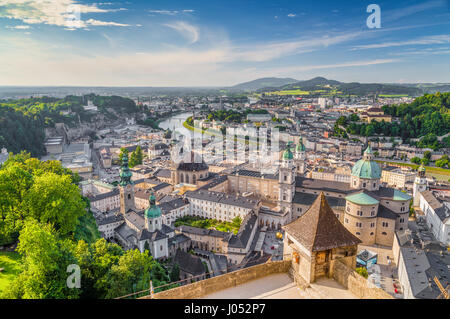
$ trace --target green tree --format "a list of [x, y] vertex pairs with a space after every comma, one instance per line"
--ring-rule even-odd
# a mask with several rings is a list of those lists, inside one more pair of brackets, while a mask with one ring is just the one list
[[24, 200], [25, 209], [30, 216], [43, 223], [51, 222], [62, 235], [67, 235], [67, 234], [74, 231], [77, 225], [79, 217], [85, 214], [86, 205], [82, 198], [78, 187], [72, 183], [70, 176], [66, 175], [60, 176], [52, 173], [47, 174], [35, 177], [33, 186], [28, 191]]
[[420, 158], [416, 156], [416, 157], [411, 158], [411, 162], [415, 164], [419, 164], [421, 163], [421, 159]]
[[170, 280], [171, 282], [175, 282], [180, 280], [180, 269], [178, 264], [176, 263], [175, 263], [172, 268], [170, 274]]
[[60, 240], [51, 226], [47, 224], [41, 224], [31, 219], [26, 221], [23, 229], [20, 234], [17, 250], [23, 257], [23, 271], [7, 289], [2, 297], [6, 298], [23, 299], [69, 299], [78, 298], [80, 293], [80, 289], [72, 289], [67, 287], [67, 279], [69, 274], [66, 271], [68, 266], [78, 263], [72, 252], [73, 244], [68, 240]]

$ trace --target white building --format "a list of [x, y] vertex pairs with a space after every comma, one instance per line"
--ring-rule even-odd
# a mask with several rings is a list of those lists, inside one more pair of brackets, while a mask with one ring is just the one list
[[450, 246], [450, 203], [449, 198], [445, 198], [443, 194], [436, 191], [427, 190], [420, 193], [420, 198], [419, 202], [420, 208], [424, 213], [427, 224], [431, 231], [438, 241], [445, 245]]

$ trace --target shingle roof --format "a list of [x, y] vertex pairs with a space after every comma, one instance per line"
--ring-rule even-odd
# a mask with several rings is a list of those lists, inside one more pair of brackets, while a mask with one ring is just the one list
[[346, 229], [336, 217], [328, 203], [322, 191], [309, 210], [296, 220], [287, 225], [283, 226], [284, 230], [306, 248], [311, 251], [320, 251], [339, 247], [356, 245], [362, 242]]
[[349, 183], [345, 182], [330, 181], [324, 180], [314, 179], [297, 176], [296, 179], [296, 187], [301, 187], [309, 189], [313, 189], [327, 192], [328, 191], [342, 193], [347, 194], [356, 190], [352, 189]]

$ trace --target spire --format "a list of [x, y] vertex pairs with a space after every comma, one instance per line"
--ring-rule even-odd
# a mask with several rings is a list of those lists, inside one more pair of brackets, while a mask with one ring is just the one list
[[283, 160], [291, 160], [293, 159], [293, 155], [291, 149], [292, 148], [291, 143], [293, 142], [288, 142], [286, 146], [286, 148], [283, 154]]
[[425, 177], [426, 170], [423, 163], [422, 163], [418, 169], [418, 173], [419, 177]]
[[304, 152], [305, 150], [305, 145], [304, 147], [302, 136], [301, 138], [300, 136], [299, 141], [296, 148], [296, 152]]
[[132, 173], [129, 168], [128, 163], [128, 154], [124, 153], [122, 157], [122, 165], [121, 167], [119, 177], [120, 175], [120, 180], [119, 184], [120, 186], [124, 186], [133, 184], [132, 180], [131, 182]]

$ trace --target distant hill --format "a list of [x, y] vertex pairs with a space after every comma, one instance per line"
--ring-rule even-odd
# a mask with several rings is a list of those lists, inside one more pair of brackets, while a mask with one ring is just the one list
[[291, 78], [282, 78], [271, 77], [267, 78], [262, 78], [251, 81], [238, 84], [234, 86], [227, 88], [232, 90], [251, 91], [259, 90], [260, 89], [270, 87], [278, 87], [286, 85], [293, 83], [298, 82], [298, 80]]
[[317, 95], [335, 95], [339, 94], [346, 95], [363, 95], [372, 94], [395, 95], [401, 95], [418, 96], [422, 94], [422, 89], [419, 87], [406, 86], [395, 84], [367, 83], [362, 83], [356, 82], [346, 83], [327, 79], [323, 77], [316, 77], [309, 80], [295, 82], [280, 86], [276, 88], [272, 87], [267, 87], [257, 90], [259, 93], [268, 93], [276, 91], [289, 91], [292, 96], [297, 90], [300, 96], [304, 92], [308, 92], [308, 95], [312, 96]]

